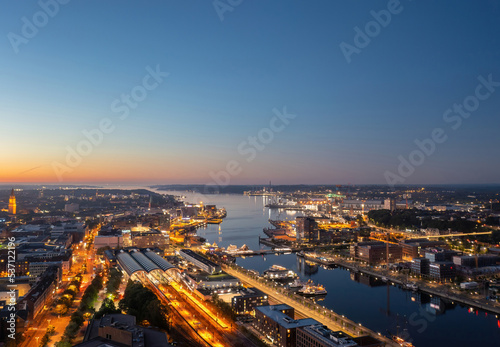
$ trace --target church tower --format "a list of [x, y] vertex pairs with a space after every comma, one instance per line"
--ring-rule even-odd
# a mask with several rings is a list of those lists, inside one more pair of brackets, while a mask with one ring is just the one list
[[16, 213], [16, 200], [14, 192], [14, 190], [13, 188], [9, 199], [9, 205], [8, 207], [9, 213], [15, 215]]

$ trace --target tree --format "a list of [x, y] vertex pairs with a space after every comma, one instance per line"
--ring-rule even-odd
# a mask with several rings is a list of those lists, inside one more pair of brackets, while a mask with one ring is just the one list
[[58, 304], [55, 309], [55, 313], [59, 315], [63, 315], [67, 313], [68, 309], [68, 307], [66, 305], [62, 304]]
[[103, 301], [101, 306], [98, 312], [97, 311], [94, 317], [96, 319], [98, 319], [107, 314], [121, 313], [121, 310], [117, 308], [116, 307], [113, 300], [106, 297]]
[[103, 255], [106, 250], [110, 250], [113, 249], [109, 246], [103, 246], [105, 247], [101, 247], [97, 249], [96, 254], [99, 255]]

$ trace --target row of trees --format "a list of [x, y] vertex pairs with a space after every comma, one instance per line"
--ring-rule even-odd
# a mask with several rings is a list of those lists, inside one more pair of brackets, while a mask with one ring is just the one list
[[112, 268], [109, 273], [108, 280], [106, 288], [106, 293], [107, 291], [108, 296], [111, 295], [114, 297], [117, 295], [119, 287], [121, 283], [122, 279], [123, 276], [121, 272], [115, 268]]
[[212, 296], [212, 301], [213, 305], [217, 308], [217, 310], [221, 312], [224, 317], [234, 320], [236, 319], [236, 316], [230, 304], [222, 300], [217, 293], [213, 293]]
[[50, 337], [54, 335], [55, 333], [55, 328], [53, 325], [49, 325], [46, 331], [46, 332], [41, 339], [39, 343], [39, 347], [46, 347], [50, 341]]
[[76, 296], [79, 293], [82, 279], [82, 274], [77, 274], [72, 280], [67, 289], [63, 293], [56, 303], [55, 313], [59, 315], [63, 315], [67, 313], [68, 309], [71, 307]]
[[103, 276], [97, 275], [92, 281], [83, 294], [79, 308], [72, 314], [70, 321], [64, 332], [63, 336], [60, 342], [55, 345], [58, 347], [63, 347], [72, 346], [71, 342], [77, 335], [85, 320], [90, 318], [95, 311], [94, 306], [97, 300], [99, 291], [103, 288]]
[[168, 307], [161, 302], [153, 292], [139, 283], [135, 283], [129, 280], [125, 292], [123, 299], [119, 303], [119, 308], [128, 314], [136, 316], [137, 322], [144, 325], [152, 325], [167, 330], [169, 329], [169, 325], [168, 318], [170, 314]]
[[441, 230], [447, 230], [449, 229], [463, 233], [479, 231], [483, 229], [477, 222], [459, 218], [452, 220], [433, 219], [432, 216], [424, 211], [413, 209], [391, 211], [382, 209], [383, 210], [373, 210], [368, 212], [368, 218], [374, 223], [379, 226], [396, 228], [400, 229], [411, 228], [433, 228]]
[[110, 270], [106, 287], [106, 293], [107, 293], [106, 297], [103, 301], [101, 306], [94, 316], [95, 319], [98, 319], [107, 314], [121, 313], [121, 310], [115, 306], [114, 302], [114, 298], [117, 296], [119, 287], [121, 283], [122, 279], [122, 273], [114, 268]]

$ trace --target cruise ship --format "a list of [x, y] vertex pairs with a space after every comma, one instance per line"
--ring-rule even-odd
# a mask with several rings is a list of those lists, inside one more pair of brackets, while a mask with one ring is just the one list
[[305, 296], [313, 296], [326, 295], [327, 293], [326, 289], [321, 285], [316, 285], [311, 281], [313, 280], [309, 280], [302, 288], [298, 290], [298, 293]]
[[296, 273], [282, 266], [278, 265], [273, 265], [267, 270], [263, 273], [264, 277], [273, 280], [291, 280], [297, 277]]

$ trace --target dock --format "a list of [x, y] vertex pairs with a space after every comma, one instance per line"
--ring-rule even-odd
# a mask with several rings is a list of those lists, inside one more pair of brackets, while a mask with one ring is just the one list
[[297, 253], [297, 256], [302, 257], [306, 260], [317, 263], [323, 265], [329, 266], [333, 266], [336, 265], [335, 261], [332, 259], [330, 259], [322, 257], [315, 257], [306, 253], [299, 253], [301, 252]]

